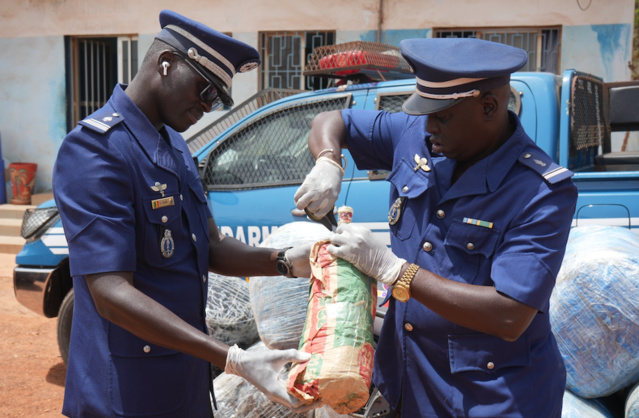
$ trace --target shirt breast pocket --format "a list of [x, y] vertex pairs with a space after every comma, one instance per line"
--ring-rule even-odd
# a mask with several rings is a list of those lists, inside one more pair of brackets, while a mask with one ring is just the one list
[[455, 220], [451, 225], [446, 235], [444, 242], [444, 246], [454, 274], [460, 277], [463, 282], [472, 283], [476, 277], [482, 263], [491, 259], [495, 250], [499, 234], [497, 229], [465, 223]]
[[449, 360], [451, 373], [480, 372], [491, 374], [510, 367], [526, 367], [531, 365], [531, 355], [528, 334], [524, 333], [521, 337], [511, 343], [500, 338], [484, 334], [452, 335], [448, 337]]
[[179, 196], [166, 196], [160, 199], [156, 196], [143, 199], [143, 206], [146, 217], [146, 221], [143, 227], [144, 228], [143, 253], [145, 261], [154, 266], [160, 267], [170, 265], [179, 258], [174, 256], [175, 246], [184, 245], [188, 245], [188, 243], [180, 242], [183, 234], [181, 230], [181, 205]]
[[403, 161], [395, 167], [387, 179], [391, 184], [391, 205], [388, 218], [390, 231], [399, 239], [403, 241], [410, 238], [416, 225], [424, 215], [420, 212], [421, 205], [415, 205], [415, 199], [423, 195], [431, 186], [431, 178], [422, 170], [415, 171], [404, 159]]
[[198, 178], [192, 180], [188, 183], [189, 187], [190, 193], [193, 199], [192, 201], [195, 202], [194, 208], [197, 212], [200, 220], [201, 226], [205, 232], [206, 230], [208, 236], [208, 220], [207, 201], [205, 193], [202, 184]]

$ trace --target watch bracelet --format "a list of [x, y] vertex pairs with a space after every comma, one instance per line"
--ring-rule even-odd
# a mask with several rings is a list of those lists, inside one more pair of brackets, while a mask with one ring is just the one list
[[395, 284], [401, 283], [406, 285], [408, 288], [413, 279], [420, 267], [417, 265], [413, 263], [411, 263], [411, 264], [408, 268]]

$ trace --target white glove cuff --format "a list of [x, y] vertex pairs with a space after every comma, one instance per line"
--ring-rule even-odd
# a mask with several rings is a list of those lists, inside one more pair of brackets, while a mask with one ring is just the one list
[[406, 260], [401, 258], [397, 258], [393, 263], [384, 273], [378, 280], [390, 286], [394, 284], [397, 280], [401, 271], [402, 266], [406, 263]]
[[245, 352], [235, 344], [229, 348], [227, 355], [226, 363], [225, 368], [225, 373], [230, 374], [239, 375], [239, 374], [235, 366]]

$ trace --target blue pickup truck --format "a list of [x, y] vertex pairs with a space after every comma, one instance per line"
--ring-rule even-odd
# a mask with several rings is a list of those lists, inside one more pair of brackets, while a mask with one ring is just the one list
[[[292, 95], [256, 108], [212, 138], [209, 127], [187, 141], [199, 168], [209, 205], [222, 232], [254, 246], [259, 244], [279, 227], [290, 222], [307, 220], [305, 214], [294, 207], [293, 195], [314, 163], [306, 145], [311, 121], [319, 112], [344, 108], [401, 111], [401, 104], [415, 90], [414, 78], [405, 75], [394, 80], [344, 84], [326, 89]], [[575, 173], [573, 179], [580, 192], [573, 225], [600, 224], [624, 226], [639, 232], [639, 152], [611, 152], [611, 132], [639, 130], [639, 116], [635, 110], [639, 99], [639, 84], [630, 82], [608, 84], [593, 76], [568, 69], [563, 75], [520, 72], [512, 75], [510, 108], [518, 114], [528, 135], [557, 162]], [[58, 341], [63, 358], [67, 360], [73, 301], [72, 283], [68, 266], [68, 250], [59, 216], [52, 200], [25, 214], [22, 231], [27, 242], [16, 258], [14, 286], [17, 299], [25, 306], [47, 317], [58, 317]], [[346, 170], [337, 206], [348, 205], [354, 209], [353, 221], [365, 225], [390, 244], [389, 228], [387, 220], [389, 184], [385, 180], [387, 172], [359, 170], [345, 150]]]

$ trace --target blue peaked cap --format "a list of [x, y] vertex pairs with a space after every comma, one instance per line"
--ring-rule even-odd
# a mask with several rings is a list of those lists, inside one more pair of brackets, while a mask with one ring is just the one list
[[244, 43], [170, 10], [162, 10], [159, 17], [162, 30], [157, 36], [157, 38], [172, 46], [190, 59], [207, 77], [215, 86], [224, 104], [230, 106], [234, 104], [229, 90], [231, 86], [232, 78], [237, 72], [246, 72], [257, 68], [261, 62], [260, 55], [256, 49]]
[[403, 103], [403, 111], [408, 114], [417, 115], [434, 113], [451, 107], [467, 97], [477, 97], [483, 92], [506, 85], [510, 82], [510, 74], [524, 67], [527, 61], [527, 53], [522, 49], [502, 44], [474, 38], [420, 38], [400, 41], [400, 52], [410, 65], [416, 76], [416, 91]]

